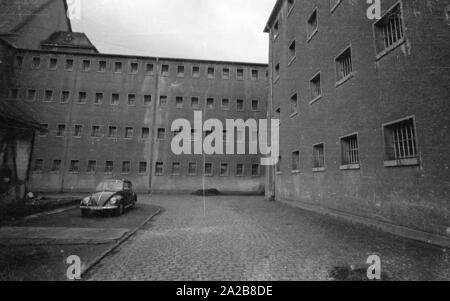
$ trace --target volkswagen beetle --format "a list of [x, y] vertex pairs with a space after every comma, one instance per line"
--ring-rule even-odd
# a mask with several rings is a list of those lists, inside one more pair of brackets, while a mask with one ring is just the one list
[[93, 212], [111, 212], [118, 216], [123, 215], [126, 209], [135, 207], [137, 200], [137, 195], [133, 191], [132, 182], [125, 180], [103, 180], [97, 187], [95, 192], [81, 201], [80, 208], [82, 216], [88, 216]]

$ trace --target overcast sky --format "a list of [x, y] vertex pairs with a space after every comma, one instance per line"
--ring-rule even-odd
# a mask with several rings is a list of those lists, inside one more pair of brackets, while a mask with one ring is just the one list
[[106, 53], [129, 54], [152, 56], [202, 59], [223, 60], [268, 63], [268, 37], [263, 31], [264, 27], [276, 0], [82, 0], [81, 19], [72, 21], [74, 31], [85, 32], [100, 51]]

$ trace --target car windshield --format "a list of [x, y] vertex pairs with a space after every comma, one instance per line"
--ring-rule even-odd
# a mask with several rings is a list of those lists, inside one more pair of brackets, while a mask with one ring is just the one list
[[108, 191], [113, 192], [117, 192], [122, 190], [123, 188], [123, 183], [122, 181], [114, 180], [109, 180], [107, 181], [103, 181], [97, 186], [96, 191], [99, 192]]

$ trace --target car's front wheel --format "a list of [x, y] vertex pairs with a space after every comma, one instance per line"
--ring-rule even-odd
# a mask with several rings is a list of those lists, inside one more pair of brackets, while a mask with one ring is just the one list
[[120, 203], [118, 206], [117, 210], [116, 208], [116, 216], [120, 216], [124, 214], [125, 208], [123, 203]]

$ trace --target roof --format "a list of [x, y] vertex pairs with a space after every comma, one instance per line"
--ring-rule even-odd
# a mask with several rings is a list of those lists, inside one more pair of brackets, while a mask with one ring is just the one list
[[272, 25], [275, 21], [281, 8], [284, 1], [285, 0], [277, 0], [277, 1], [273, 9], [264, 29], [264, 32], [268, 33], [269, 32]]
[[[66, 9], [67, 9], [67, 5], [66, 0], [31, 0], [27, 1], [19, 0], [0, 0], [0, 34], [10, 34], [15, 32], [19, 29], [35, 16], [39, 14], [45, 7], [55, 1], [63, 1]], [[67, 18], [70, 29], [71, 27], [70, 22]]]
[[22, 108], [18, 106], [14, 103], [10, 101], [4, 100], [0, 100], [0, 128], [9, 128], [32, 129], [41, 129], [41, 126], [39, 122], [35, 120], [32, 116], [33, 115], [32, 111]]
[[78, 32], [70, 32], [61, 31], [53, 33], [48, 39], [41, 42], [41, 48], [45, 49], [54, 47], [71, 48], [76, 48], [84, 50], [91, 50], [97, 53], [99, 52], [86, 35], [86, 34]]

